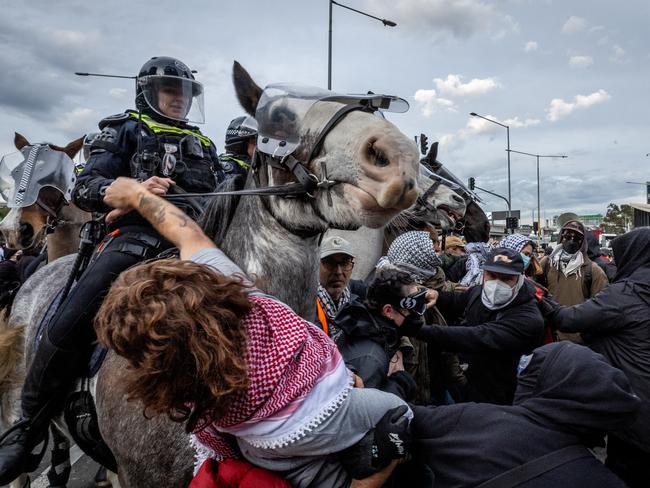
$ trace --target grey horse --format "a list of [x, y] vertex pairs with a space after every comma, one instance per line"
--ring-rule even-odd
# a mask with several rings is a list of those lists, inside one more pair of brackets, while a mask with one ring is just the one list
[[[327, 175], [328, 190], [318, 189], [312, 198], [244, 197], [239, 200], [229, 224], [224, 221], [219, 240], [221, 248], [250, 275], [256, 278], [258, 286], [288, 304], [304, 317], [313, 318], [318, 278], [318, 237], [330, 227], [383, 226], [398, 213], [412, 205], [417, 196], [418, 158], [415, 144], [388, 121], [361, 110], [348, 112], [328, 133], [320, 149], [304, 166], [322, 182]], [[121, 383], [121, 374], [127, 363], [119, 357], [109, 353], [96, 380], [96, 401], [101, 431], [117, 462], [120, 485], [124, 487], [185, 487], [192, 477], [193, 453], [183, 426], [163, 417], [145, 419], [141, 404], [127, 401]], [[38, 271], [16, 297], [15, 310], [9, 321], [9, 330], [26, 327], [27, 343], [53, 297], [63, 284], [72, 265], [72, 257], [65, 257]], [[336, 100], [320, 101], [308, 109], [297, 101], [285, 97], [277, 100], [278, 116], [290, 114], [297, 127], [298, 147], [296, 153], [299, 157], [309, 154], [315, 136], [344, 105]], [[241, 66], [235, 61], [233, 75], [236, 93], [243, 108], [253, 116], [264, 92]], [[252, 188], [260, 181], [271, 186], [282, 185], [293, 179], [286, 169], [260, 164], [245, 185]], [[17, 375], [24, 374], [24, 364], [16, 364]]]

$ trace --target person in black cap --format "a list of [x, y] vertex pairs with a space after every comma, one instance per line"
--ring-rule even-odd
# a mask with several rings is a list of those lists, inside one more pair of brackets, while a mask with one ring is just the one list
[[445, 317], [465, 317], [456, 326], [448, 319], [449, 326], [425, 325], [417, 332], [416, 337], [441, 350], [463, 353], [469, 365], [466, 375], [468, 381], [467, 400], [487, 403], [512, 404], [516, 383], [516, 368], [521, 354], [528, 354], [543, 343], [544, 322], [536, 301], [534, 287], [524, 279], [524, 265], [520, 253], [506, 248], [497, 248], [491, 252], [483, 266], [483, 284], [471, 288], [463, 293], [431, 291], [432, 299]]

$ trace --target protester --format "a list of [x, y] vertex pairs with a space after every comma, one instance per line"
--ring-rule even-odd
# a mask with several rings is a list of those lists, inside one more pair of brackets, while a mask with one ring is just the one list
[[441, 267], [443, 270], [447, 274], [450, 268], [459, 260], [466, 256], [465, 248], [465, 244], [461, 238], [453, 235], [444, 237], [444, 247], [443, 251], [440, 255], [441, 263]]
[[516, 384], [516, 368], [520, 355], [528, 353], [543, 343], [544, 322], [536, 301], [534, 288], [523, 276], [524, 266], [520, 253], [504, 248], [498, 248], [491, 252], [483, 266], [483, 284], [472, 288], [463, 293], [447, 292], [432, 292], [436, 304], [445, 317], [464, 317], [461, 323], [454, 327], [450, 321], [450, 326], [424, 325], [416, 337], [442, 350], [462, 353], [469, 365], [466, 374], [468, 382], [468, 399], [472, 401], [502, 404], [511, 404]]
[[[138, 111], [129, 110], [122, 114], [105, 118], [100, 123], [101, 135], [93, 140], [90, 158], [76, 181], [72, 199], [77, 206], [89, 212], [104, 213], [111, 209], [103, 199], [107, 189], [119, 176], [131, 176], [142, 181], [146, 188], [159, 195], [170, 193], [205, 193], [214, 191], [218, 179], [223, 178], [214, 144], [189, 122], [203, 122], [203, 85], [195, 80], [192, 70], [179, 60], [167, 57], [154, 57], [143, 65], [137, 77], [135, 103]], [[0, 480], [23, 472], [31, 450], [42, 441], [47, 432], [50, 416], [60, 405], [68, 391], [71, 382], [80, 372], [95, 339], [92, 321], [110, 285], [120, 272], [169, 248], [171, 244], [164, 239], [136, 212], [112, 212], [108, 233], [95, 252], [92, 262], [59, 307], [43, 333], [26, 376], [22, 394], [22, 414], [18, 424], [0, 448]], [[197, 217], [204, 209], [197, 198], [175, 200], [190, 217]]]
[[650, 375], [650, 228], [644, 227], [629, 232], [613, 240], [612, 247], [618, 267], [614, 282], [597, 295], [581, 304], [568, 307], [559, 307], [549, 312], [549, 318], [562, 332], [580, 332], [586, 343], [590, 348], [606, 357], [609, 362], [627, 375], [634, 391], [642, 399], [642, 408], [634, 424], [610, 434], [607, 449], [607, 465], [633, 488], [650, 486]]
[[338, 332], [332, 324], [339, 311], [351, 300], [350, 279], [354, 266], [355, 255], [350, 243], [340, 236], [332, 235], [323, 240], [320, 250], [320, 280], [316, 302], [317, 310], [317, 319], [315, 323], [320, 325], [323, 330], [331, 337], [335, 338]]
[[525, 276], [533, 280], [542, 273], [542, 269], [537, 258], [535, 253], [536, 247], [535, 243], [529, 238], [521, 234], [510, 234], [502, 238], [497, 247], [503, 247], [511, 249], [521, 254], [524, 264]]
[[[483, 275], [482, 266], [493, 247], [488, 243], [490, 239], [489, 232], [489, 226], [485, 229], [477, 230], [474, 235], [465, 235], [467, 242], [465, 249], [467, 256], [466, 260], [459, 260], [450, 270], [449, 279], [462, 285], [469, 287], [482, 284]], [[461, 265], [464, 261], [464, 273], [459, 281], [455, 281], [456, 275], [455, 268]]]
[[[449, 403], [450, 395], [458, 400], [461, 396], [461, 390], [465, 387], [467, 382], [456, 354], [442, 351], [430, 346], [425, 342], [411, 337], [413, 354], [404, 357], [405, 367], [415, 378], [417, 385], [417, 391], [414, 402], [418, 404], [440, 404]], [[410, 273], [417, 281], [429, 289], [451, 291], [455, 287], [445, 280], [445, 275], [441, 268], [441, 262], [431, 241], [424, 232], [408, 232], [400, 236], [391, 244], [386, 257], [380, 260], [378, 267], [389, 265]], [[427, 308], [424, 316], [426, 323], [446, 324], [445, 319], [434, 304]]]
[[517, 387], [513, 407], [470, 403], [438, 407], [414, 407], [413, 436], [413, 454], [415, 459], [425, 463], [435, 472], [435, 488], [480, 487], [518, 488], [624, 488], [625, 484], [613, 474], [587, 450], [602, 437], [603, 432], [616, 430], [631, 422], [640, 404], [624, 374], [608, 364], [602, 356], [576, 344], [562, 342], [543, 346], [533, 351], [532, 357], [522, 360], [523, 369], [517, 379]]
[[[587, 244], [585, 227], [580, 221], [572, 220], [564, 224], [560, 232], [558, 244], [550, 255], [541, 261], [542, 273], [537, 280], [545, 287], [561, 305], [576, 305], [595, 295], [608, 285], [608, 280], [606, 275], [599, 266], [591, 261], [587, 256]], [[569, 334], [558, 332], [560, 339], [583, 342], [579, 334]]]
[[590, 260], [598, 265], [605, 273], [609, 282], [613, 281], [616, 275], [616, 265], [609, 260], [603, 253], [600, 246], [597, 236], [593, 232], [589, 231], [586, 236], [587, 244], [587, 255]]
[[[179, 248], [181, 260], [160, 260], [134, 267], [121, 274], [112, 286], [97, 316], [96, 328], [99, 341], [127, 359], [129, 365], [124, 381], [129, 397], [140, 402], [149, 414], [167, 414], [174, 420], [186, 423], [201, 456], [219, 459], [236, 457], [239, 453], [256, 466], [279, 472], [295, 487], [356, 485], [335, 454], [360, 441], [387, 414], [399, 406], [400, 413], [382, 428], [392, 429], [393, 441], [377, 446], [378, 469], [392, 470], [400, 448], [408, 431], [409, 410], [398, 397], [374, 389], [351, 388], [352, 377], [334, 344], [319, 328], [301, 318], [286, 305], [254, 288], [241, 269], [234, 263], [180, 210], [131, 179], [119, 178], [107, 189], [106, 202], [117, 209], [137, 209], [162, 235]], [[369, 486], [380, 486], [386, 472], [378, 472], [378, 482]]]

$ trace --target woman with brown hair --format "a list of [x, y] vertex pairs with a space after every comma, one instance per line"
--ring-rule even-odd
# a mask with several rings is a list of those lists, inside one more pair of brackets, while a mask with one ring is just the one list
[[[377, 390], [352, 388], [352, 378], [333, 342], [317, 327], [298, 316], [288, 306], [254, 288], [244, 274], [183, 212], [130, 179], [118, 178], [107, 190], [105, 201], [117, 211], [135, 209], [154, 225], [159, 232], [180, 249], [181, 260], [164, 260], [133, 267], [115, 281], [98, 315], [96, 329], [99, 340], [129, 361], [129, 370], [125, 374], [125, 387], [130, 399], [142, 401], [148, 415], [165, 414], [175, 421], [186, 422], [200, 460], [210, 457], [219, 460], [242, 456], [255, 465], [281, 473], [295, 486], [380, 486], [395, 466], [394, 460], [406, 455], [403, 445], [412, 413], [398, 397]], [[370, 433], [374, 437], [377, 454], [371, 461], [375, 474], [361, 481], [354, 480], [360, 472], [344, 468], [340, 458], [333, 455], [356, 444]], [[390, 436], [400, 442], [385, 442]]]

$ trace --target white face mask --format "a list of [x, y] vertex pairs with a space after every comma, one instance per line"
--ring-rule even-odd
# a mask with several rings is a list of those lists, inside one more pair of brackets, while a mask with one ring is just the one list
[[519, 279], [516, 285], [512, 287], [500, 280], [492, 280], [483, 282], [482, 296], [481, 296], [483, 304], [490, 310], [494, 310], [502, 308], [512, 302], [521, 287], [523, 283], [523, 275], [520, 275]]

